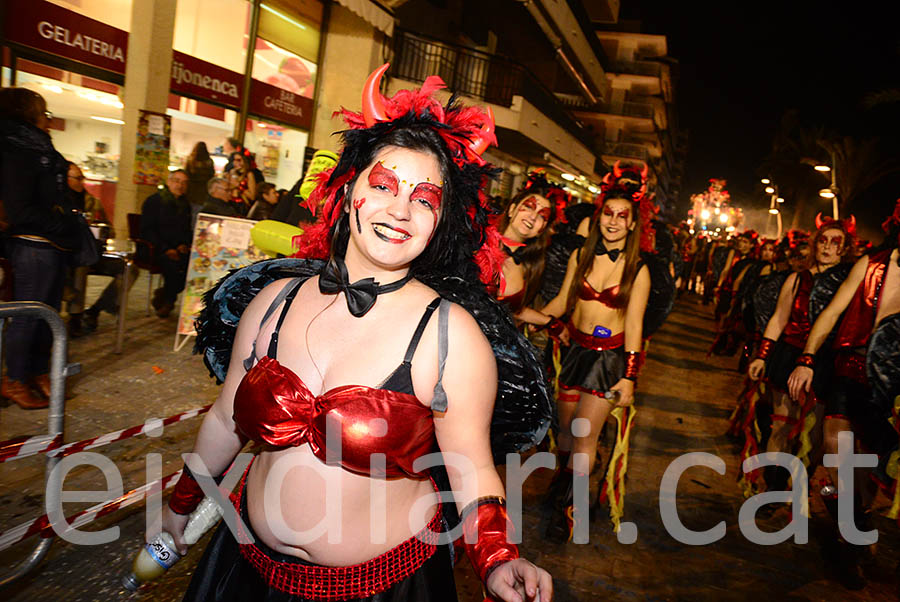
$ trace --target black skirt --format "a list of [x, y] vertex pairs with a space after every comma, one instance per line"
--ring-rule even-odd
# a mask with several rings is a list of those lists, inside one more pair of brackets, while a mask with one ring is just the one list
[[[320, 600], [296, 596], [273, 588], [241, 554], [239, 544], [223, 520], [216, 530], [200, 561], [184, 598], [184, 602], [321, 602]], [[350, 602], [458, 602], [449, 547], [445, 545], [438, 545], [435, 552], [416, 572], [384, 591], [365, 598], [355, 598]], [[312, 564], [296, 557], [279, 553], [266, 546], [251, 529], [246, 506], [246, 495], [241, 495], [241, 516], [258, 549], [275, 561], [312, 566]]]
[[564, 389], [572, 389], [591, 394], [601, 397], [622, 378], [625, 372], [625, 355], [623, 346], [605, 350], [589, 349], [571, 342], [562, 359], [559, 380], [559, 386]]
[[[790, 375], [795, 368], [797, 359], [802, 353], [802, 349], [780, 340], [773, 347], [771, 354], [766, 363], [766, 376], [772, 387], [781, 392], [787, 392], [787, 382]], [[824, 403], [832, 394], [834, 371], [834, 352], [823, 345], [823, 349], [816, 354], [812, 388], [818, 399]]]

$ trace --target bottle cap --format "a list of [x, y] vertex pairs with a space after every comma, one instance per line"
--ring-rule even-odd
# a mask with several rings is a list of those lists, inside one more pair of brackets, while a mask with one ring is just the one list
[[130, 573], [123, 577], [121, 581], [123, 587], [130, 592], [134, 592], [138, 590], [141, 584], [141, 583], [138, 579], [134, 573]]

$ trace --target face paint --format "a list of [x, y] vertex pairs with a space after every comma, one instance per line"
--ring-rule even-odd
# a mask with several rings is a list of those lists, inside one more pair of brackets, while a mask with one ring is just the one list
[[544, 219], [545, 224], [550, 221], [551, 212], [550, 208], [543, 208], [538, 212], [538, 216]]
[[366, 200], [365, 198], [358, 198], [353, 201], [353, 207], [358, 210], [359, 209], [365, 204]]
[[438, 212], [442, 199], [442, 189], [434, 184], [428, 183], [421, 183], [416, 186], [411, 195], [411, 200], [424, 204], [432, 213], [433, 221], [433, 227], [429, 242], [433, 236], [436, 229], [436, 225], [438, 218]]
[[383, 186], [396, 197], [399, 192], [399, 182], [398, 178], [394, 172], [384, 167], [381, 162], [377, 162], [369, 173], [368, 180], [370, 186], [374, 187]]
[[822, 236], [820, 240], [823, 246], [834, 246], [840, 248], [843, 246], [844, 238], [843, 234], [836, 234], [832, 236]]
[[618, 212], [614, 212], [610, 207], [604, 206], [603, 211], [603, 215], [616, 219], [620, 218], [627, 221], [630, 216], [630, 209], [624, 209]]

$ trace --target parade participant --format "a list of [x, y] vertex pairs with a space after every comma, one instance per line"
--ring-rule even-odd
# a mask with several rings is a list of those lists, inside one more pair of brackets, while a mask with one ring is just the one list
[[[588, 466], [578, 467], [589, 476], [596, 461], [598, 438], [611, 412], [623, 407], [619, 432], [626, 434], [633, 415], [634, 391], [642, 361], [644, 314], [651, 288], [650, 271], [641, 258], [641, 251], [650, 252], [654, 248], [650, 221], [654, 211], [645, 195], [647, 171], [623, 170], [616, 164], [613, 177], [605, 179], [598, 200], [598, 209], [590, 220], [587, 238], [583, 246], [571, 254], [561, 292], [543, 310], [549, 316], [547, 326], [551, 334], [562, 334], [563, 329], [572, 340], [563, 357], [558, 379], [559, 463], [566, 470], [554, 482], [548, 496], [548, 504], [558, 504], [549, 535], [554, 539], [571, 538], [574, 525], [572, 475], [574, 454], [588, 454]], [[600, 493], [609, 496], [612, 520], [617, 529], [623, 501], [619, 495], [610, 496], [609, 488], [601, 486]], [[623, 456], [611, 458], [607, 484], [624, 478]], [[570, 426], [575, 418], [586, 418], [590, 425], [589, 432], [573, 433]], [[622, 446], [618, 450], [627, 452], [627, 438]], [[565, 324], [560, 317], [571, 315]]]
[[503, 248], [507, 256], [503, 264], [498, 299], [509, 307], [517, 321], [542, 325], [546, 320], [545, 316], [531, 307], [539, 291], [545, 263], [545, 257], [552, 230], [551, 226], [555, 220], [565, 221], [564, 211], [568, 202], [568, 195], [558, 186], [551, 184], [542, 172], [531, 172], [523, 188], [510, 202], [497, 225], [501, 233]]
[[745, 230], [734, 239], [733, 247], [728, 251], [721, 271], [718, 277], [715, 289], [717, 300], [715, 311], [716, 328], [717, 334], [710, 352], [716, 355], [732, 356], [736, 352], [739, 343], [735, 332], [736, 324], [730, 318], [734, 299], [735, 283], [737, 277], [743, 269], [751, 263], [755, 252], [757, 233], [751, 230]]
[[[510, 391], [509, 358], [494, 359], [492, 343], [519, 356], [519, 377], [536, 380], [521, 386], [517, 420], [528, 422], [528, 408], [547, 398], [538, 362], [499, 305], [489, 297], [482, 283], [498, 276], [500, 236], [490, 227], [482, 187], [494, 170], [479, 157], [493, 138], [493, 120], [476, 108], [439, 104], [433, 94], [444, 86], [440, 78], [428, 77], [419, 91], [402, 90], [388, 100], [377, 92], [386, 64], [365, 82], [362, 114], [340, 111], [348, 127], [338, 165], [324, 173], [309, 202], [321, 215], [298, 241], [300, 255], [328, 261], [272, 260], [239, 271], [210, 293], [197, 342], [217, 376], [228, 362], [223, 390], [201, 427], [195, 449], [213, 476], [222, 474], [248, 438], [265, 444], [239, 485], [235, 504], [257, 543], [240, 545], [224, 525], [214, 536], [185, 598], [189, 600], [456, 600], [447, 545], [435, 545], [435, 532], [448, 506], [435, 503], [433, 474], [416, 459], [435, 450], [458, 461], [446, 463], [465, 536], [463, 545], [488, 594], [498, 600], [551, 600], [551, 576], [521, 557], [508, 539], [503, 487], [495, 469], [489, 432], [495, 396], [499, 407]], [[162, 521], [181, 549], [186, 516], [199, 501], [196, 483], [188, 475], [179, 481]], [[243, 310], [241, 297], [252, 296], [240, 282], [257, 287], [266, 270], [276, 270], [290, 264], [295, 277], [265, 285]], [[546, 431], [546, 416], [539, 412], [541, 425], [523, 435], [532, 446]], [[337, 426], [341, 439], [326, 438], [326, 422]], [[478, 302], [488, 323], [472, 318]], [[323, 519], [329, 527], [309, 536]], [[335, 487], [341, 492], [336, 504], [331, 492]]]
[[[866, 449], [879, 455], [881, 465], [875, 471], [883, 474], [885, 464], [897, 441], [897, 434], [889, 421], [893, 408], [880, 407], [871, 402], [871, 391], [866, 374], [866, 355], [872, 333], [884, 319], [900, 311], [900, 257], [897, 249], [900, 236], [900, 199], [893, 213], [882, 226], [888, 235], [883, 245], [857, 261], [831, 301], [814, 322], [805, 346], [788, 381], [789, 394], [795, 398], [810, 392], [820, 372], [830, 372], [832, 364], [818, 362], [817, 352], [825, 345], [829, 334], [840, 320], [832, 347], [835, 353], [831, 393], [826, 400], [825, 417], [825, 452], [835, 454], [838, 449], [838, 433], [851, 430]], [[842, 541], [839, 578], [844, 585], [854, 590], [864, 587], [865, 581], [859, 566], [861, 549]], [[874, 494], [870, 479], [860, 479], [855, 488], [854, 520], [859, 529], [867, 530], [869, 504]], [[837, 521], [837, 491], [822, 490], [823, 500], [832, 517]], [[839, 483], [836, 468], [828, 468], [832, 481]]]
[[[771, 388], [774, 406], [771, 418], [772, 429], [765, 451], [795, 453], [809, 465], [808, 457], [820, 439], [824, 403], [830, 384], [830, 370], [817, 373], [812, 394], [794, 398], [787, 393], [788, 377], [804, 347], [811, 327], [811, 309], [814, 286], [821, 290], [815, 297], [820, 310], [826, 305], [848, 273], [850, 264], [842, 263], [855, 241], [855, 221], [852, 217], [842, 221], [818, 217], [816, 221], [817, 230], [812, 238], [812, 245], [815, 250], [815, 260], [808, 269], [789, 275], [781, 288], [774, 314], [767, 323], [757, 355], [748, 368], [748, 377], [757, 382], [765, 373], [767, 385]], [[764, 477], [768, 491], [787, 489], [788, 475], [786, 470], [774, 466], [764, 469]], [[829, 349], [822, 349], [816, 360], [825, 366], [833, 357]], [[803, 433], [807, 438], [813, 432], [817, 434], [814, 441], [805, 439], [798, 451], [797, 438]]]
[[256, 199], [256, 188], [260, 183], [257, 179], [249, 153], [245, 151], [244, 153], [237, 153], [232, 156], [234, 166], [228, 174], [233, 186], [231, 190], [232, 202], [236, 203], [241, 208], [240, 213], [244, 216]]

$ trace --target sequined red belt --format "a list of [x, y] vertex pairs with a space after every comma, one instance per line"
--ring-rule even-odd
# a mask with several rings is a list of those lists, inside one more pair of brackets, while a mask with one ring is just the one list
[[835, 375], [842, 376], [861, 384], [868, 385], [866, 370], [865, 356], [851, 352], [842, 352], [837, 354], [835, 361]]
[[613, 349], [624, 345], [624, 331], [610, 337], [598, 337], [579, 331], [570, 320], [567, 325], [571, 340], [582, 347], [599, 351]]
[[[239, 544], [241, 554], [267, 582], [273, 588], [292, 595], [326, 601], [335, 601], [369, 597], [386, 590], [414, 573], [435, 553], [441, 525], [441, 507], [439, 503], [437, 512], [425, 528], [414, 536], [375, 558], [356, 565], [331, 567], [311, 564], [278, 561], [272, 558], [255, 544]], [[239, 514], [249, 466], [232, 500]]]

